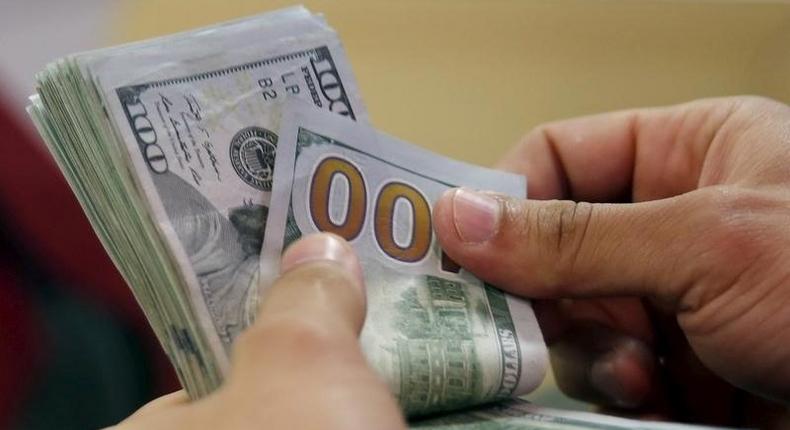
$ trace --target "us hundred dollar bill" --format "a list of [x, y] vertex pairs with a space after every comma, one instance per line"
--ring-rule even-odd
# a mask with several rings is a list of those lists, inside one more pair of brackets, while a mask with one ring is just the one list
[[[208, 58], [198, 57], [186, 67], [181, 63], [171, 70], [163, 57], [154, 54], [143, 62], [136, 55], [134, 80], [128, 81], [123, 77], [130, 65], [127, 59], [103, 65], [98, 72], [107, 83], [104, 87], [111, 95], [108, 106], [131, 157], [140, 185], [182, 271], [200, 318], [208, 317], [211, 325], [207, 327], [216, 355], [223, 355], [237, 335], [247, 324], [256, 300], [249, 287], [256, 272], [272, 187], [272, 176], [277, 144], [277, 111], [270, 107], [287, 95], [299, 97], [323, 109], [354, 119], [364, 119], [366, 114], [344, 54], [335, 33], [318, 20], [306, 19], [298, 22], [282, 22], [256, 29], [226, 51]], [[186, 50], [206, 48], [194, 46]]]
[[73, 55], [50, 64], [38, 77], [38, 94], [31, 97], [30, 113], [80, 201], [101, 240], [132, 289], [191, 395], [196, 397], [208, 393], [220, 384], [228, 368], [230, 344], [253, 319], [257, 301], [255, 285], [271, 192], [279, 117], [272, 104], [290, 95], [348, 121], [366, 119], [366, 112], [339, 38], [322, 17], [295, 7], [233, 22], [128, 45]]
[[340, 117], [319, 111], [297, 100], [288, 100], [283, 109], [272, 197], [261, 259], [263, 285], [268, 285], [277, 272], [283, 248], [303, 235], [320, 231], [333, 232], [350, 241], [361, 261], [367, 287], [368, 311], [360, 342], [371, 365], [386, 379], [407, 415], [444, 411], [527, 393], [539, 385], [547, 369], [547, 351], [530, 304], [484, 283], [445, 258], [432, 232], [431, 213], [433, 202], [448, 188], [460, 186], [491, 190], [523, 197], [527, 187], [524, 178], [447, 159]]
[[522, 399], [513, 399], [507, 401], [420, 420], [415, 420], [410, 423], [410, 428], [425, 430], [593, 430], [724, 430], [724, 428], [622, 418], [594, 413], [547, 408], [530, 403]]

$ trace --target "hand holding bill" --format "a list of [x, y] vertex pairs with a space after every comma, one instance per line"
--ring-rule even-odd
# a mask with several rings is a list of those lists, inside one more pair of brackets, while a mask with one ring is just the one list
[[614, 406], [637, 407], [681, 419], [728, 423], [731, 414], [743, 414], [764, 402], [755, 399], [737, 400], [735, 390], [713, 375], [750, 392], [787, 402], [790, 397], [790, 253], [790, 174], [789, 107], [760, 97], [703, 100], [673, 107], [617, 112], [548, 124], [529, 134], [500, 164], [503, 169], [528, 175], [530, 182], [530, 201], [465, 190], [450, 191], [435, 205], [435, 228], [444, 250], [457, 262], [483, 279], [512, 293], [545, 300], [537, 306], [560, 385], [572, 395]]

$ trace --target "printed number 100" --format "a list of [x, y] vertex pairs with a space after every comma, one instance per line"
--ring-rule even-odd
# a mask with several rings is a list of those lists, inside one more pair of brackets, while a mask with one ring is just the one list
[[[432, 236], [431, 214], [430, 207], [424, 196], [412, 186], [403, 182], [391, 181], [382, 186], [374, 198], [374, 239], [380, 249], [391, 258], [404, 262], [412, 263], [420, 261], [429, 253]], [[350, 241], [356, 238], [365, 226], [368, 209], [366, 182], [358, 168], [347, 160], [336, 157], [327, 157], [316, 166], [309, 189], [309, 209], [312, 220], [319, 230], [336, 234]], [[408, 204], [411, 214], [411, 231], [409, 243], [404, 245], [397, 243], [395, 235], [395, 220], [396, 204], [402, 200]], [[347, 198], [343, 220], [333, 220], [330, 214], [330, 197], [337, 175], [345, 179], [347, 186]]]

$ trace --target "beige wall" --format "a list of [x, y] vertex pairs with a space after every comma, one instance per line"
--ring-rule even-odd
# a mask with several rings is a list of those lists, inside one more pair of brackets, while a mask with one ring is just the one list
[[[393, 0], [337, 1], [305, 1], [312, 10], [324, 13], [343, 39], [376, 127], [442, 153], [481, 164], [490, 164], [527, 129], [541, 122], [571, 116], [636, 106], [674, 103], [700, 97], [757, 92], [790, 102], [790, 93], [790, 3], [768, 2], [721, 2], [556, 0], [550, 1]], [[118, 16], [118, 41], [142, 38], [290, 5], [287, 1], [127, 0]]]
[[[790, 3], [746, 2], [721, 2], [553, 0], [549, 1], [394, 0], [336, 1], [305, 1], [312, 10], [324, 12], [344, 42], [375, 126], [381, 129], [441, 153], [483, 165], [491, 164], [529, 128], [542, 122], [572, 116], [637, 106], [675, 103], [702, 97], [756, 92], [790, 102], [790, 51]], [[287, 1], [126, 0], [117, 17], [117, 42], [163, 34], [290, 5]], [[531, 399], [556, 406], [581, 407], [558, 394], [550, 379]]]

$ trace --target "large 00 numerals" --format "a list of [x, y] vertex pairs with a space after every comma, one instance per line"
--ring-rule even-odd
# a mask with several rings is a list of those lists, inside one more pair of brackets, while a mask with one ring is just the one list
[[[423, 260], [429, 252], [432, 236], [431, 215], [430, 206], [423, 195], [411, 185], [403, 182], [391, 181], [381, 187], [374, 198], [373, 223], [373, 235], [378, 246], [389, 257], [403, 262], [414, 263]], [[356, 238], [363, 230], [368, 212], [367, 185], [361, 172], [355, 165], [344, 159], [332, 156], [323, 159], [315, 168], [309, 190], [309, 211], [315, 226], [321, 231], [334, 233], [350, 241]], [[399, 203], [405, 203], [410, 212], [411, 226], [408, 243], [399, 243], [396, 237], [396, 208]], [[342, 210], [343, 216], [336, 220], [331, 216], [330, 197], [338, 183], [337, 178], [345, 182], [347, 199]]]

